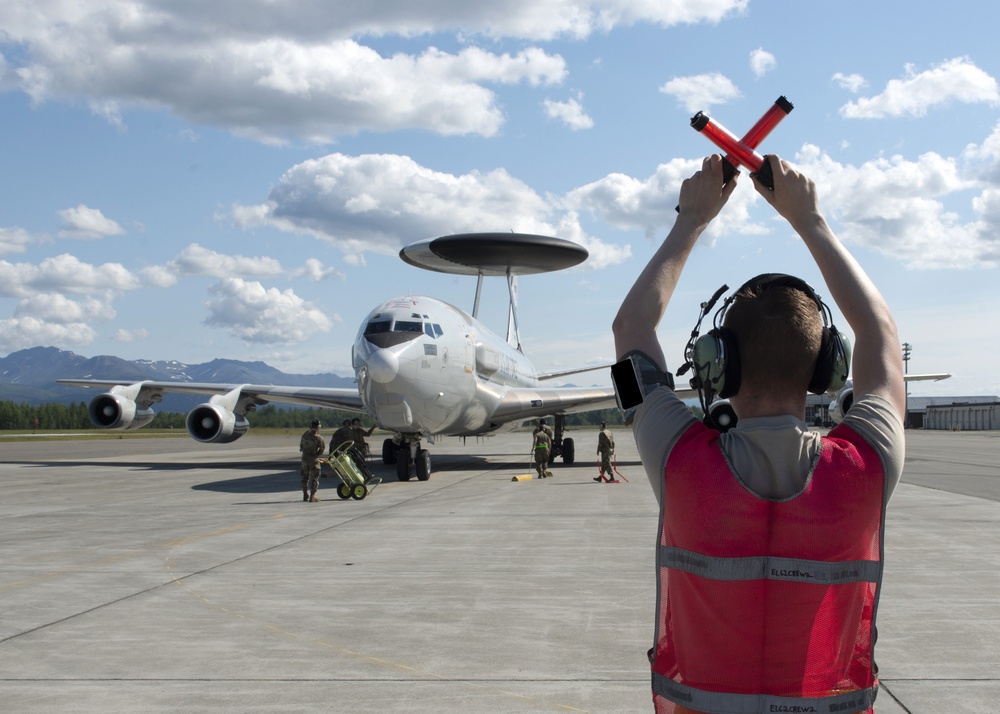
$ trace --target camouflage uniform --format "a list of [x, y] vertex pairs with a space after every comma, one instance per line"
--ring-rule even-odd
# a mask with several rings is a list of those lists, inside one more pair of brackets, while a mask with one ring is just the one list
[[608, 432], [602, 429], [599, 433], [597, 451], [601, 458], [600, 467], [600, 475], [597, 480], [606, 473], [609, 481], [614, 479], [614, 473], [611, 461], [611, 457], [615, 448], [613, 436]]
[[337, 448], [346, 442], [353, 442], [353, 435], [349, 422], [347, 422], [333, 433], [330, 440], [330, 453]]
[[539, 421], [533, 433], [536, 433], [540, 431], [543, 431], [549, 436], [550, 440], [554, 440], [554, 433], [551, 427], [546, 424], [544, 420], [539, 420]]
[[367, 444], [364, 437], [371, 435], [375, 429], [375, 425], [366, 431], [359, 423], [352, 426], [350, 430], [350, 438], [353, 440], [354, 444], [349, 454], [363, 474], [366, 468], [364, 464], [367, 453]]
[[535, 432], [533, 440], [533, 447], [536, 470], [538, 474], [538, 478], [546, 478], [546, 468], [549, 460], [552, 443], [552, 439], [546, 431], [540, 429]]
[[324, 455], [326, 448], [325, 440], [318, 434], [318, 425], [306, 431], [300, 439], [301, 464], [300, 468], [301, 480], [304, 501], [318, 501], [316, 494], [319, 487], [320, 467], [319, 459]]

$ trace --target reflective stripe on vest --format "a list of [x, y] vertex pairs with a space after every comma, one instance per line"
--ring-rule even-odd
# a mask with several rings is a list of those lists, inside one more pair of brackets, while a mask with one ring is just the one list
[[700, 690], [675, 682], [668, 677], [653, 673], [653, 692], [674, 703], [702, 712], [709, 712], [713, 714], [755, 714], [776, 712], [803, 713], [852, 713], [865, 711], [873, 706], [877, 693], [877, 686], [861, 690], [823, 697], [811, 698], [797, 698], [767, 695], [751, 695], [724, 693]]
[[747, 580], [764, 579], [805, 582], [832, 585], [853, 582], [878, 582], [880, 565], [877, 561], [863, 560], [844, 562], [832, 562], [767, 556], [759, 557], [729, 558], [712, 557], [670, 546], [659, 546], [660, 565], [714, 580]]
[[658, 712], [695, 711], [716, 714], [769, 714], [773, 712], [857, 713], [870, 711], [878, 686], [874, 654], [875, 619], [882, 573], [885, 480], [881, 462], [876, 451], [848, 427], [839, 427], [824, 438], [812, 473], [800, 493], [778, 502], [761, 499], [740, 482], [718, 444], [718, 433], [698, 423], [687, 430], [672, 449], [665, 466], [659, 543], [656, 640], [651, 654], [653, 695]]

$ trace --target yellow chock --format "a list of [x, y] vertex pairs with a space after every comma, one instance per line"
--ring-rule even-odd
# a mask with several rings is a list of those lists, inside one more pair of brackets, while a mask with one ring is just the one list
[[512, 477], [512, 482], [518, 482], [530, 480], [534, 478], [532, 474], [523, 474]]

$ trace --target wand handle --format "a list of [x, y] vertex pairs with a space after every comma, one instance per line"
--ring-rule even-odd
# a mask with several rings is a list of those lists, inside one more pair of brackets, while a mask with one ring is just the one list
[[691, 126], [708, 138], [725, 152], [723, 170], [724, 186], [734, 177], [740, 165], [747, 167], [768, 188], [773, 190], [773, 177], [770, 163], [754, 150], [788, 113], [795, 107], [782, 94], [740, 140], [720, 124], [702, 112], [698, 112], [691, 120]]

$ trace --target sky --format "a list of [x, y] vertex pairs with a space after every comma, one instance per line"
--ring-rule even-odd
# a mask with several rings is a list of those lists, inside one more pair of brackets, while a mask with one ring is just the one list
[[[383, 0], [367, 3], [319, 0], [5, 0], [0, 21], [0, 354], [50, 345], [81, 354], [196, 363], [221, 358], [266, 362], [289, 373], [351, 375], [350, 348], [367, 312], [392, 296], [429, 294], [471, 311], [476, 280], [417, 269], [397, 257], [401, 246], [436, 236], [479, 231], [528, 232], [570, 239], [591, 252], [581, 267], [519, 279], [520, 327], [524, 351], [542, 371], [608, 363], [615, 357], [610, 325], [622, 299], [673, 223], [679, 187], [716, 148], [689, 125], [700, 110], [741, 136], [781, 94], [796, 106], [758, 149], [788, 159], [815, 181], [828, 222], [885, 295], [910, 354], [908, 372], [952, 372], [950, 381], [911, 384], [915, 395], [1000, 395], [1000, 49], [986, 3], [956, 0], [930, 13], [903, 1], [807, 3], [790, 0]], [[759, 272], [792, 272], [829, 296], [805, 248], [743, 176], [731, 199], [694, 251], [658, 332], [671, 369], [676, 369], [702, 302], [724, 283], [734, 288]], [[487, 278], [480, 318], [501, 335], [506, 326], [506, 283]], [[607, 371], [572, 377], [574, 383], [609, 384]], [[851, 334], [834, 306], [834, 321]]]

